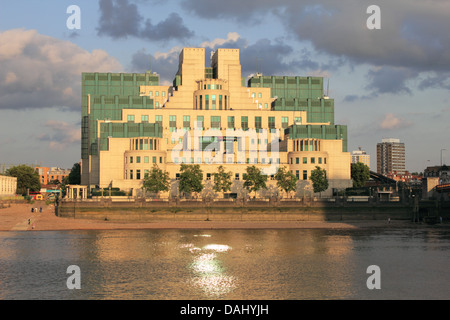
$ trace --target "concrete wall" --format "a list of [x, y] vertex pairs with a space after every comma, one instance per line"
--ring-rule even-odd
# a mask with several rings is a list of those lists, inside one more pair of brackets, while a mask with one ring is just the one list
[[329, 203], [316, 201], [303, 203], [299, 201], [280, 201], [276, 202], [266, 201], [251, 201], [247, 202], [222, 200], [213, 202], [193, 201], [151, 201], [121, 202], [102, 201], [96, 202], [63, 202], [58, 209], [58, 216], [65, 217], [97, 219], [101, 220], [144, 221], [203, 221], [207, 220], [214, 221], [339, 221], [362, 220], [411, 220], [413, 216], [413, 207], [409, 205], [403, 205], [399, 203], [376, 204], [372, 203]]

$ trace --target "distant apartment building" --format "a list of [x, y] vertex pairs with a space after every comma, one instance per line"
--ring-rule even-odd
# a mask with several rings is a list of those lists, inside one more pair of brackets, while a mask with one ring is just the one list
[[15, 194], [16, 194], [17, 186], [17, 178], [15, 177], [0, 175], [0, 196], [11, 196]]
[[382, 139], [382, 142], [377, 144], [377, 173], [384, 175], [387, 175], [392, 173], [401, 174], [405, 174], [406, 170], [405, 161], [405, 145], [399, 139], [390, 138], [386, 139]]
[[365, 151], [360, 148], [357, 150], [352, 151], [351, 158], [352, 156], [352, 163], [356, 163], [360, 162], [366, 165], [370, 168], [370, 155], [365, 152], [367, 151]]
[[58, 180], [59, 182], [63, 182], [64, 178], [68, 176], [69, 175], [71, 170], [69, 169], [63, 169], [55, 167], [35, 167], [35, 171], [37, 171], [39, 175], [41, 184], [46, 185], [51, 183], [51, 181]]

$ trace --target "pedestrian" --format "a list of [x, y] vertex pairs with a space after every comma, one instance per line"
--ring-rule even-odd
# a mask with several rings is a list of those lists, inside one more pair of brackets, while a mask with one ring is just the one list
[[34, 208], [31, 208], [31, 212], [33, 213], [34, 212]]
[[390, 222], [390, 218], [388, 218], [388, 225]]
[[42, 207], [40, 207], [40, 211], [38, 212], [42, 213]]
[[31, 221], [31, 219], [28, 219], [28, 225], [30, 225]]

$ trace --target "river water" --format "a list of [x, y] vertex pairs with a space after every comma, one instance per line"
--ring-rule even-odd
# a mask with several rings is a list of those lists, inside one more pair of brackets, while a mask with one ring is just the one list
[[[450, 299], [450, 226], [440, 225], [405, 228], [372, 228], [340, 230], [328, 229], [202, 230], [149, 230], [0, 232], [0, 299], [63, 299], [190, 300], [267, 299], [271, 300], [340, 299]], [[80, 276], [71, 282], [80, 284], [81, 289], [68, 289], [67, 279], [73, 275]], [[368, 277], [372, 282], [380, 285], [380, 289], [368, 289]], [[68, 266], [79, 266], [79, 272], [68, 273]], [[380, 269], [374, 273], [367, 269], [375, 264]]]

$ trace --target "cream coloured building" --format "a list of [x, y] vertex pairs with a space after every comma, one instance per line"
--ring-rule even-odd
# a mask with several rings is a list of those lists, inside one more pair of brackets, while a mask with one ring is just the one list
[[17, 178], [15, 177], [0, 175], [0, 197], [3, 196], [12, 196], [16, 194], [17, 186]]
[[[205, 67], [205, 48], [184, 48], [180, 54], [179, 67], [172, 86], [159, 85], [159, 75], [149, 72], [141, 74], [82, 73], [82, 184], [94, 188], [117, 188], [137, 194], [141, 188], [145, 174], [156, 164], [162, 169], [168, 171], [172, 180], [172, 189], [167, 195], [177, 196], [177, 178], [181, 163], [200, 164], [207, 187], [220, 164], [233, 173], [232, 193], [242, 193], [242, 179], [247, 166], [254, 165], [261, 168], [265, 174], [272, 176], [279, 166], [285, 166], [300, 179], [297, 194], [302, 193], [312, 171], [318, 165], [326, 170], [330, 186], [327, 193], [331, 194], [333, 188], [339, 189], [351, 186], [350, 169], [351, 157], [347, 149], [347, 126], [334, 124], [334, 100], [323, 94], [323, 78], [313, 77], [253, 76], [246, 82], [242, 76], [238, 49], [218, 49], [211, 58], [211, 67]], [[274, 179], [269, 179], [269, 184], [275, 184]]]

